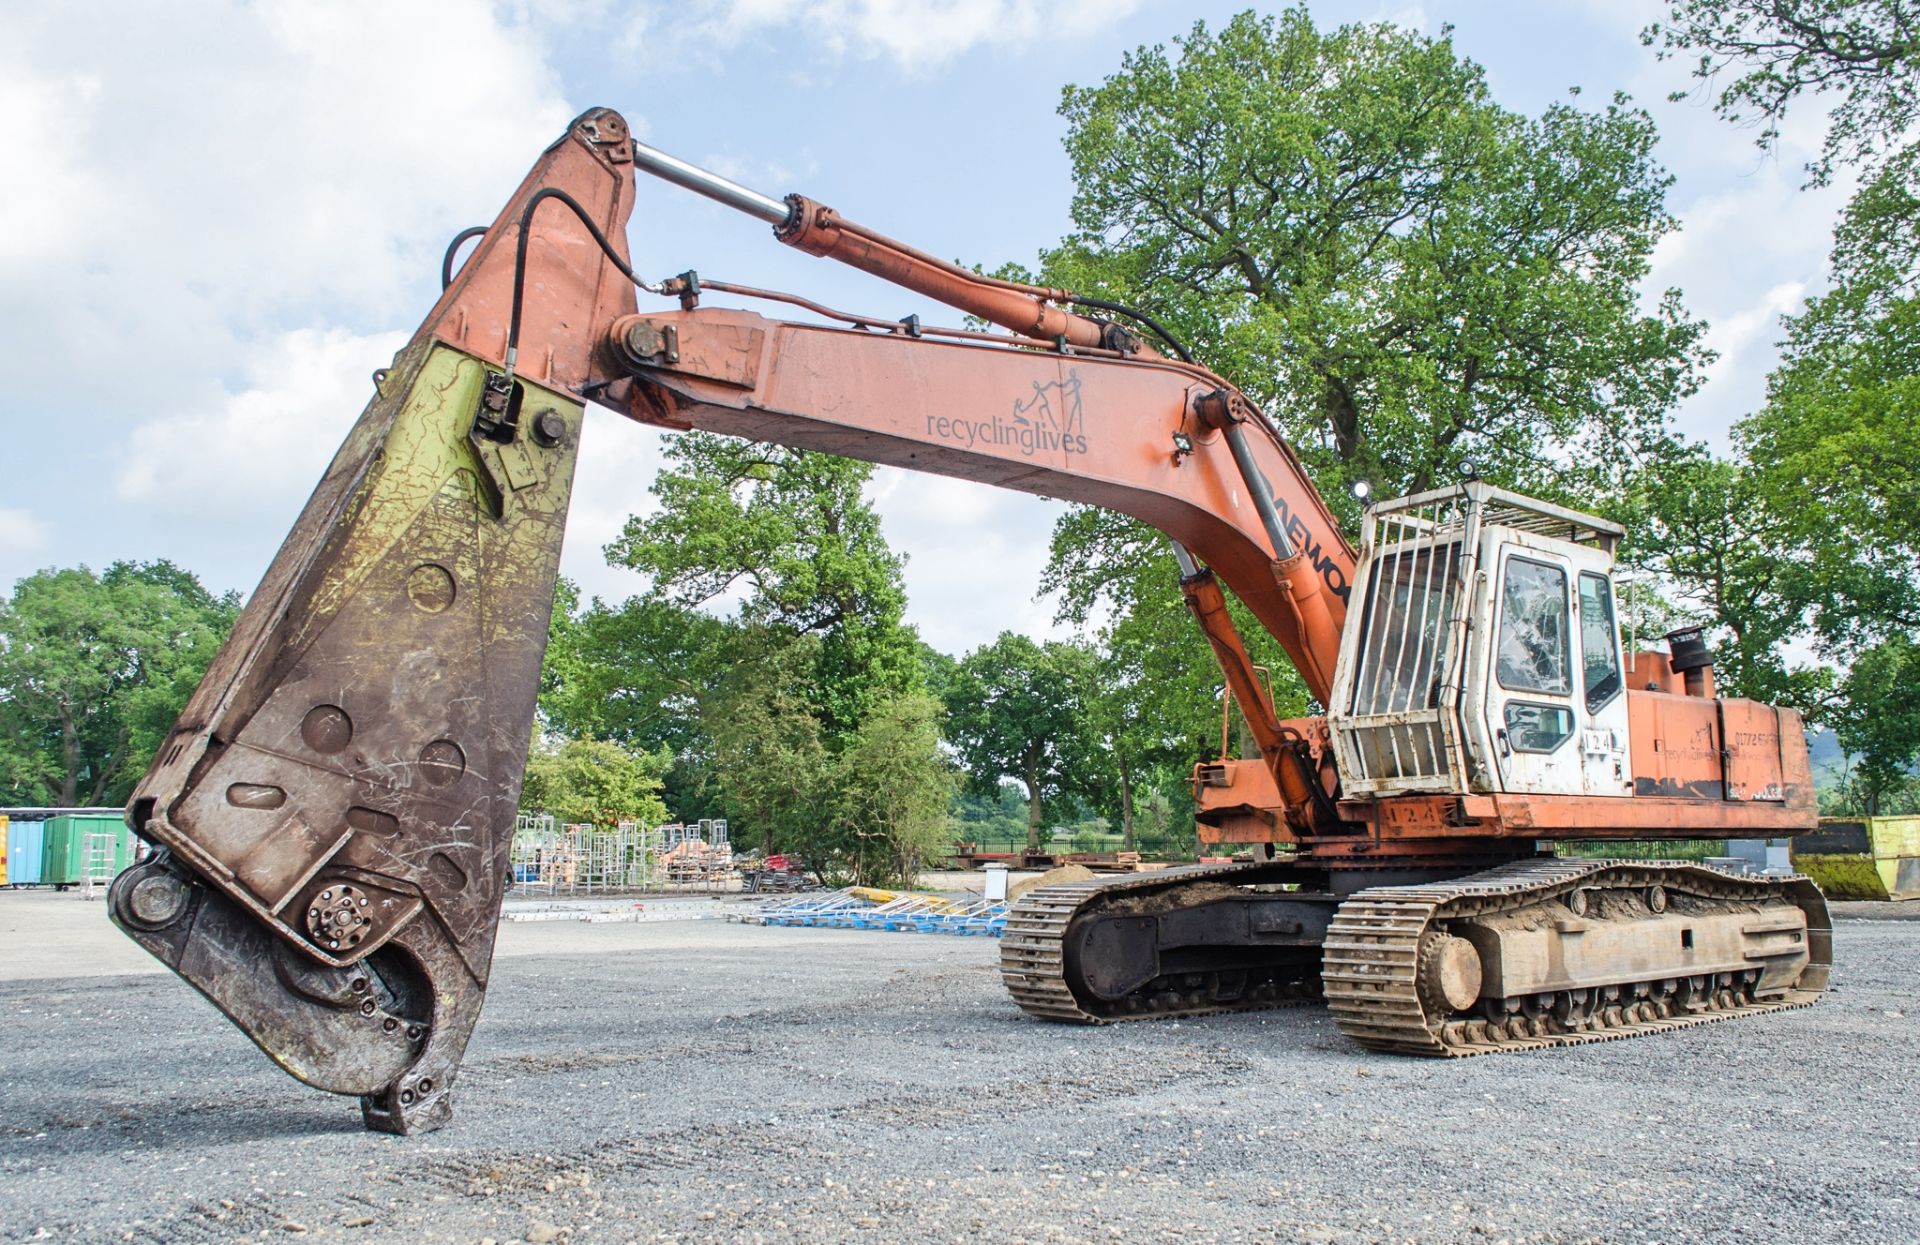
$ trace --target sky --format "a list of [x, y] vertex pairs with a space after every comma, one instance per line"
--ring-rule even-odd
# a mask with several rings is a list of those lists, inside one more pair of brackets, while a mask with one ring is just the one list
[[[1119, 69], [1122, 54], [1249, 6], [1136, 0], [411, 0], [95, 2], [0, 6], [0, 143], [10, 174], [0, 205], [0, 328], [17, 364], [0, 402], [0, 587], [43, 567], [169, 557], [215, 589], [250, 592], [385, 364], [436, 298], [441, 249], [462, 226], [490, 221], [542, 149], [588, 106], [617, 107], [646, 141], [776, 196], [797, 190], [924, 249], [970, 262], [1027, 261], [1067, 233], [1071, 180], [1056, 109], [1063, 84], [1093, 84]], [[1577, 85], [1594, 105], [1624, 89], [1653, 113], [1681, 230], [1659, 246], [1647, 296], [1677, 285], [1720, 356], [1701, 391], [1676, 413], [1680, 428], [1724, 448], [1727, 428], [1761, 402], [1782, 315], [1820, 288], [1832, 224], [1848, 188], [1801, 191], [1802, 166], [1818, 146], [1821, 118], [1812, 108], [1790, 118], [1779, 154], [1763, 157], [1745, 132], [1714, 116], [1679, 64], [1658, 62], [1637, 33], [1661, 8], [1638, 0], [1380, 3], [1312, 3], [1319, 24], [1385, 19], [1433, 33], [1451, 23], [1457, 51], [1483, 65], [1498, 103], [1533, 115]], [[880, 469], [870, 489], [889, 542], [907, 557], [908, 619], [934, 647], [960, 654], [1008, 629], [1056, 636], [1052, 602], [1034, 599], [1057, 504], [980, 485]], [[763, 224], [644, 177], [628, 235], [637, 271], [661, 277], [692, 267], [713, 278], [804, 292], [826, 303], [952, 323], [955, 315], [900, 289], [778, 245]], [[617, 602], [648, 587], [601, 556], [629, 514], [649, 509], [661, 435], [599, 410], [586, 429], [562, 567], [589, 594]]]

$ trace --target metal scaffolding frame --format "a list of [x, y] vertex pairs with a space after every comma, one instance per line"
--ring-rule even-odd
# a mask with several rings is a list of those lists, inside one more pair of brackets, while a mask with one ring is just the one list
[[517, 895], [587, 895], [612, 892], [659, 891], [706, 893], [739, 889], [741, 876], [734, 867], [726, 820], [720, 819], [646, 827], [626, 820], [609, 829], [588, 824], [557, 824], [552, 815], [519, 815], [510, 855], [510, 892]]

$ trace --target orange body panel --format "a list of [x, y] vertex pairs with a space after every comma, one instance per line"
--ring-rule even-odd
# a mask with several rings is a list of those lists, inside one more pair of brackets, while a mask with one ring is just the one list
[[[534, 194], [549, 187], [567, 192], [587, 210], [621, 256], [626, 257], [626, 223], [633, 197], [632, 158], [627, 125], [618, 114], [599, 109], [582, 120], [598, 130], [597, 159], [570, 135], [548, 149], [477, 245], [425, 321], [425, 328], [443, 342], [497, 364], [504, 364], [513, 296], [514, 253], [523, 207]], [[635, 310], [634, 287], [606, 261], [598, 245], [562, 203], [550, 200], [538, 206], [530, 230], [518, 373], [555, 388], [579, 392], [599, 370], [600, 335], [596, 330]]]
[[1268, 811], [1280, 795], [1260, 762], [1231, 760], [1203, 767], [1196, 791], [1202, 843], [1293, 843], [1318, 856], [1432, 854], [1436, 840], [1619, 839], [1778, 837], [1810, 830], [1818, 823], [1817, 800], [1799, 713], [1746, 700], [1703, 699], [1658, 692], [1628, 692], [1637, 795], [1630, 798], [1502, 793], [1402, 796], [1338, 804], [1346, 834], [1300, 834]]
[[1721, 751], [1720, 716], [1717, 702], [1659, 691], [1627, 691], [1632, 768], [1636, 796], [1683, 796], [1704, 801], [1724, 798], [1724, 769]]
[[[1781, 710], [1746, 699], [1716, 700], [1721, 712], [1721, 734], [1725, 757], [1725, 798], [1735, 801], [1769, 801], [1785, 799], [1787, 755], [1786, 732], [1782, 729]], [[1799, 755], [1805, 757], [1804, 742], [1798, 745]]]
[[1797, 714], [1745, 699], [1707, 699], [1661, 692], [1629, 691], [1630, 728], [1636, 796], [1677, 796], [1738, 801], [1783, 801], [1793, 780], [1788, 767], [1805, 764], [1804, 736]]

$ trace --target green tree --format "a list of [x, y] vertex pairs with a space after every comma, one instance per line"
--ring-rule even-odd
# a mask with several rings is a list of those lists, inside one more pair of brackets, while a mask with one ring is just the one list
[[817, 636], [784, 643], [775, 642], [736, 664], [705, 699], [700, 725], [711, 743], [714, 777], [732, 820], [748, 834], [756, 836], [764, 853], [788, 849], [818, 857], [825, 845], [820, 838], [830, 820], [837, 793], [832, 752], [807, 685], [817, 660]]
[[166, 562], [122, 562], [98, 576], [85, 567], [42, 571], [16, 582], [12, 596], [0, 602], [0, 787], [7, 803], [71, 805], [124, 802], [212, 659], [238, 613], [239, 595], [212, 596], [192, 574]]
[[870, 464], [696, 432], [673, 439], [652, 492], [661, 505], [654, 514], [630, 518], [621, 536], [607, 547], [608, 562], [647, 573], [654, 584], [648, 607], [671, 606], [682, 612], [721, 608], [737, 598], [739, 622], [820, 638], [812, 696], [829, 735], [850, 731], [881, 698], [916, 687], [920, 672], [915, 636], [900, 623], [905, 603], [900, 557], [889, 549], [862, 489], [873, 471]]
[[[1856, 200], [1842, 219], [1835, 255], [1834, 288], [1788, 320], [1781, 364], [1769, 379], [1767, 404], [1737, 427], [1735, 435], [1775, 509], [1789, 525], [1815, 575], [1819, 631], [1828, 641], [1844, 648], [1920, 628], [1920, 300], [1913, 286], [1920, 269], [1890, 267], [1884, 252], [1856, 244], [1870, 217], [1889, 210], [1885, 203]], [[1870, 185], [1861, 196], [1870, 200], [1878, 191]]]
[[[1450, 481], [1465, 458], [1492, 481], [1584, 503], [1637, 474], [1636, 447], [1662, 443], [1668, 411], [1701, 380], [1704, 328], [1669, 289], [1645, 310], [1640, 290], [1654, 245], [1676, 226], [1664, 203], [1670, 179], [1652, 158], [1652, 120], [1620, 96], [1596, 111], [1558, 103], [1534, 118], [1503, 109], [1490, 96], [1482, 70], [1439, 39], [1378, 24], [1318, 30], [1303, 7], [1269, 17], [1242, 13], [1217, 32], [1198, 24], [1176, 49], [1139, 48], [1100, 86], [1067, 88], [1061, 109], [1076, 180], [1073, 234], [1041, 260], [1046, 281], [1146, 307], [1273, 414], [1338, 514], [1355, 517], [1344, 486], [1362, 478], [1384, 492], [1410, 492]], [[1059, 594], [1061, 618], [1083, 626], [1108, 618], [1101, 644], [1137, 672], [1158, 736], [1202, 736], [1168, 714], [1211, 714], [1218, 704], [1219, 672], [1176, 594], [1177, 569], [1163, 539], [1134, 521], [1077, 509], [1058, 522], [1044, 587]], [[1256, 661], [1272, 669], [1282, 716], [1306, 711], [1304, 690], [1281, 651], [1235, 602], [1235, 618]]]
[[1668, 20], [1647, 26], [1641, 38], [1662, 56], [1693, 55], [1693, 74], [1714, 96], [1714, 107], [1727, 120], [1758, 127], [1757, 141], [1763, 150], [1773, 150], [1789, 107], [1804, 95], [1837, 95], [1820, 158], [1808, 168], [1813, 183], [1829, 182], [1836, 164], [1874, 164], [1902, 144], [1920, 118], [1920, 15], [1907, 0], [1670, 0]]
[[1654, 245], [1677, 224], [1664, 205], [1670, 178], [1651, 157], [1656, 132], [1648, 115], [1620, 96], [1595, 112], [1559, 103], [1532, 118], [1502, 108], [1491, 99], [1481, 68], [1458, 55], [1449, 40], [1375, 24], [1317, 30], [1304, 7], [1269, 16], [1242, 13], [1216, 33], [1198, 23], [1171, 57], [1163, 47], [1139, 48], [1099, 87], [1067, 87], [1061, 107], [1075, 179], [1074, 234], [1042, 260], [1048, 281], [1150, 308], [1274, 415], [1328, 492], [1362, 476], [1381, 488], [1414, 491], [1444, 480], [1468, 456], [1492, 479], [1538, 488], [1577, 483], [1631, 466], [1630, 447], [1660, 430], [1668, 410], [1700, 380], [1703, 324], [1686, 316], [1674, 289], [1645, 309], [1641, 287]]
[[805, 636], [736, 669], [709, 698], [704, 724], [712, 739], [714, 772], [731, 814], [758, 839], [762, 851], [799, 852], [822, 877], [841, 873], [864, 885], [886, 885], [906, 881], [943, 846], [948, 829], [947, 807], [953, 784], [950, 766], [938, 744], [938, 702], [919, 692], [882, 697], [842, 740], [830, 739], [807, 692], [819, 640]]
[[1920, 646], [1909, 636], [1897, 636], [1862, 652], [1852, 664], [1841, 689], [1842, 708], [1835, 729], [1841, 745], [1852, 758], [1849, 796], [1859, 814], [1874, 815], [1913, 811], [1915, 765], [1920, 759]]
[[960, 660], [948, 687], [948, 734], [975, 790], [994, 791], [1004, 777], [1020, 783], [1028, 796], [1027, 849], [1040, 850], [1047, 802], [1089, 788], [1096, 746], [1089, 733], [1088, 707], [1093, 679], [1092, 655], [1083, 647], [1056, 642], [1040, 644], [1010, 631]]
[[575, 738], [552, 742], [536, 739], [530, 754], [521, 796], [521, 807], [546, 812], [567, 823], [612, 826], [623, 820], [651, 826], [668, 820], [668, 811], [660, 796], [661, 776], [669, 760], [664, 754], [632, 750], [610, 740]]
[[949, 800], [955, 786], [954, 775], [940, 748], [939, 723], [943, 711], [939, 701], [923, 693], [907, 693], [883, 699], [863, 720], [838, 758], [838, 800], [834, 826], [837, 858], [850, 863], [856, 883], [866, 885], [911, 884], [921, 866], [944, 853], [950, 841]]
[[1012, 845], [1025, 839], [1027, 828], [1027, 805], [1016, 785], [1003, 781], [989, 788], [979, 784], [960, 783], [954, 792], [948, 808], [956, 839], [983, 845], [983, 850], [993, 850], [1000, 844]]
[[[1759, 146], [1773, 150], [1789, 108], [1806, 95], [1833, 101], [1820, 157], [1808, 166], [1809, 184], [1828, 184], [1842, 168], [1857, 168], [1864, 179], [1834, 231], [1831, 289], [1787, 319], [1781, 362], [1769, 379], [1767, 403], [1734, 430], [1743, 464], [1724, 469], [1738, 484], [1735, 514], [1755, 517], [1767, 532], [1735, 565], [1748, 581], [1783, 584], [1748, 607], [1758, 635], [1812, 640], [1823, 665], [1793, 675], [1800, 691], [1824, 692], [1820, 713], [1832, 721], [1851, 762], [1847, 797], [1858, 811], [1873, 811], [1913, 785], [1911, 769], [1920, 746], [1920, 725], [1907, 694], [1920, 618], [1920, 394], [1920, 149], [1913, 126], [1920, 117], [1920, 13], [1898, 0], [1670, 0], [1668, 20], [1642, 32], [1663, 56], [1697, 54], [1693, 74], [1713, 92], [1716, 111], [1731, 121], [1759, 126]], [[1755, 650], [1749, 668], [1782, 661]]]
[[666, 747], [677, 753], [696, 747], [703, 698], [730, 666], [742, 629], [704, 612], [645, 597], [633, 597], [617, 608], [596, 600], [579, 607], [573, 585], [562, 580], [557, 598], [543, 675], [541, 709], [549, 724], [561, 734], [606, 737], [641, 748]]
[[[606, 551], [609, 561], [647, 575], [650, 589], [615, 608], [596, 600], [582, 608], [569, 584], [560, 587], [543, 687], [542, 714], [555, 731], [613, 738], [639, 748], [666, 748], [674, 759], [665, 776], [666, 794], [682, 817], [725, 812], [744, 835], [791, 843], [799, 832], [789, 814], [818, 812], [830, 762], [879, 705], [922, 686], [931, 669], [911, 628], [902, 625], [901, 559], [888, 548], [863, 491], [872, 467], [834, 457], [695, 433], [673, 439], [652, 490], [658, 504], [651, 514], [633, 517]], [[797, 749], [813, 760], [795, 769], [762, 763]], [[783, 689], [758, 703], [764, 688]]]
[[1833, 688], [1833, 673], [1823, 666], [1790, 664], [1787, 646], [1807, 635], [1814, 607], [1815, 574], [1801, 542], [1796, 520], [1776, 504], [1759, 473], [1744, 464], [1715, 458], [1698, 446], [1675, 446], [1665, 469], [1642, 478], [1629, 525], [1633, 541], [1631, 556], [1661, 578], [1679, 609], [1670, 624], [1703, 623], [1710, 627], [1715, 650], [1717, 683], [1726, 694], [1797, 706], [1819, 720]]
[[[1167, 537], [1122, 515], [1089, 506], [1071, 510], [1056, 523], [1040, 590], [1056, 600], [1056, 619], [1090, 636], [1101, 660], [1100, 697], [1114, 700], [1108, 717], [1143, 757], [1172, 759], [1182, 768], [1220, 751], [1224, 679], [1210, 648], [1194, 622], [1178, 586], [1180, 572]], [[1282, 717], [1304, 715], [1309, 704], [1305, 687], [1277, 642], [1236, 599], [1228, 598], [1229, 610], [1253, 660], [1273, 674], [1275, 709]]]

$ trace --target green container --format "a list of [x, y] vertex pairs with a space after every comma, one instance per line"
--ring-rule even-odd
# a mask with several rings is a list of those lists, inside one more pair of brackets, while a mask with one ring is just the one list
[[108, 881], [133, 861], [133, 837], [121, 813], [115, 812], [95, 814], [67, 814], [54, 817], [46, 823], [42, 883], [59, 886], [75, 885], [86, 881], [92, 836], [104, 833], [111, 837], [106, 859], [111, 865], [105, 873], [96, 865], [96, 880]]

